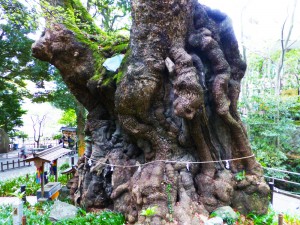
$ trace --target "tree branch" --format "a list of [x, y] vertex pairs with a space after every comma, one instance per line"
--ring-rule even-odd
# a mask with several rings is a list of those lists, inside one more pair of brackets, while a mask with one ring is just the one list
[[115, 15], [111, 21], [110, 29], [112, 32], [114, 24], [117, 18], [122, 18], [126, 16], [126, 13], [122, 14], [124, 15]]

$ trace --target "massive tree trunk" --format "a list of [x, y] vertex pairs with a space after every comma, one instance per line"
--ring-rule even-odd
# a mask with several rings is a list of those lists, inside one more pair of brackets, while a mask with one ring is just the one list
[[[240, 57], [238, 46], [230, 20], [225, 14], [202, 5], [195, 0], [166, 0], [162, 1], [132, 0], [132, 25], [129, 49], [118, 75], [123, 74], [121, 82], [117, 83], [109, 77], [112, 73], [103, 73], [100, 77], [95, 75], [98, 71], [97, 58], [89, 45], [84, 43], [64, 26], [60, 24], [52, 24], [33, 46], [33, 55], [42, 60], [49, 61], [60, 70], [64, 80], [72, 92], [89, 112], [85, 129], [86, 135], [92, 139], [86, 146], [85, 155], [78, 161], [78, 170], [79, 180], [73, 192], [75, 202], [89, 208], [111, 208], [125, 214], [129, 224], [145, 223], [145, 216], [141, 215], [142, 210], [156, 205], [155, 216], [151, 217], [151, 224], [164, 224], [169, 221], [180, 224], [200, 224], [201, 218], [219, 206], [230, 205], [243, 213], [254, 211], [258, 213], [265, 213], [267, 209], [269, 188], [264, 181], [261, 167], [256, 161], [251, 150], [245, 129], [240, 119], [237, 109], [237, 103], [240, 90], [240, 83], [247, 67]], [[108, 57], [116, 52], [98, 53], [101, 57]], [[236, 179], [236, 174], [245, 170], [245, 177], [240, 176]]]

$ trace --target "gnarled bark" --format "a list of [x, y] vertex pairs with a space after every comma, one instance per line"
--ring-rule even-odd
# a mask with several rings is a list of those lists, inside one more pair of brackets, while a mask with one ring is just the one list
[[[44, 36], [33, 45], [33, 53], [36, 57], [50, 62], [58, 68], [71, 91], [89, 112], [85, 135], [92, 137], [86, 147], [85, 158], [79, 159], [78, 168], [79, 181], [73, 188], [75, 202], [90, 208], [111, 208], [125, 214], [129, 224], [146, 223], [147, 218], [141, 215], [141, 210], [154, 206], [158, 207], [155, 216], [151, 217], [151, 224], [164, 224], [172, 221], [179, 224], [200, 224], [201, 218], [219, 206], [230, 205], [245, 213], [252, 211], [263, 213], [267, 211], [269, 189], [263, 179], [261, 167], [255, 160], [244, 128], [237, 111], [237, 104], [240, 88], [240, 82], [247, 67], [240, 57], [237, 42], [229, 19], [225, 14], [202, 5], [195, 0], [166, 0], [162, 1], [132, 0], [132, 14], [133, 20], [130, 42], [130, 52], [123, 72], [124, 76], [119, 84], [113, 83], [104, 86], [101, 78], [97, 81], [91, 79], [95, 71], [95, 62], [91, 51], [88, 46], [76, 40], [73, 34], [62, 25], [57, 24], [46, 30]], [[235, 174], [243, 170], [247, 171], [243, 181], [236, 181]]]

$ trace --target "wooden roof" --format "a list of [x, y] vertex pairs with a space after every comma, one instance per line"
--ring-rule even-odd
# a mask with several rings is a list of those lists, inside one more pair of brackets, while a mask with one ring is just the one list
[[76, 167], [75, 169], [73, 165], [72, 167], [68, 168], [62, 172], [60, 173], [62, 174], [66, 174], [75, 173], [76, 171]]
[[25, 161], [33, 161], [40, 160], [46, 162], [50, 162], [59, 158], [73, 151], [70, 150], [62, 147], [62, 145], [58, 145], [58, 146], [47, 149], [37, 153], [35, 153], [31, 156], [26, 159]]
[[60, 131], [67, 131], [76, 132], [77, 129], [74, 127], [62, 127], [61, 126]]

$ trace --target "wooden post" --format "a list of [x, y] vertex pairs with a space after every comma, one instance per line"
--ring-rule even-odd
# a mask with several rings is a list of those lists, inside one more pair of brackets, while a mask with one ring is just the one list
[[41, 198], [44, 198], [44, 162], [42, 162], [41, 168], [42, 166], [41, 173]]
[[58, 180], [58, 166], [57, 159], [55, 160], [54, 161], [56, 165], [56, 169], [55, 178], [55, 182], [59, 181]]
[[274, 180], [273, 182], [269, 182], [270, 192], [271, 190], [270, 197], [270, 201], [273, 206], [273, 199], [274, 185]]
[[20, 160], [18, 158], [18, 168], [20, 168]]
[[22, 200], [25, 204], [26, 202], [26, 185], [21, 185], [20, 187], [20, 191], [21, 193], [24, 192], [24, 194], [22, 198]]
[[26, 225], [26, 216], [23, 216], [22, 219], [22, 225]]
[[1, 171], [3, 172], [4, 171], [3, 168], [3, 162], [1, 162]]
[[13, 169], [15, 168], [14, 165], [14, 160], [12, 161]]
[[283, 225], [283, 214], [281, 213], [279, 214], [278, 215], [278, 225]]

